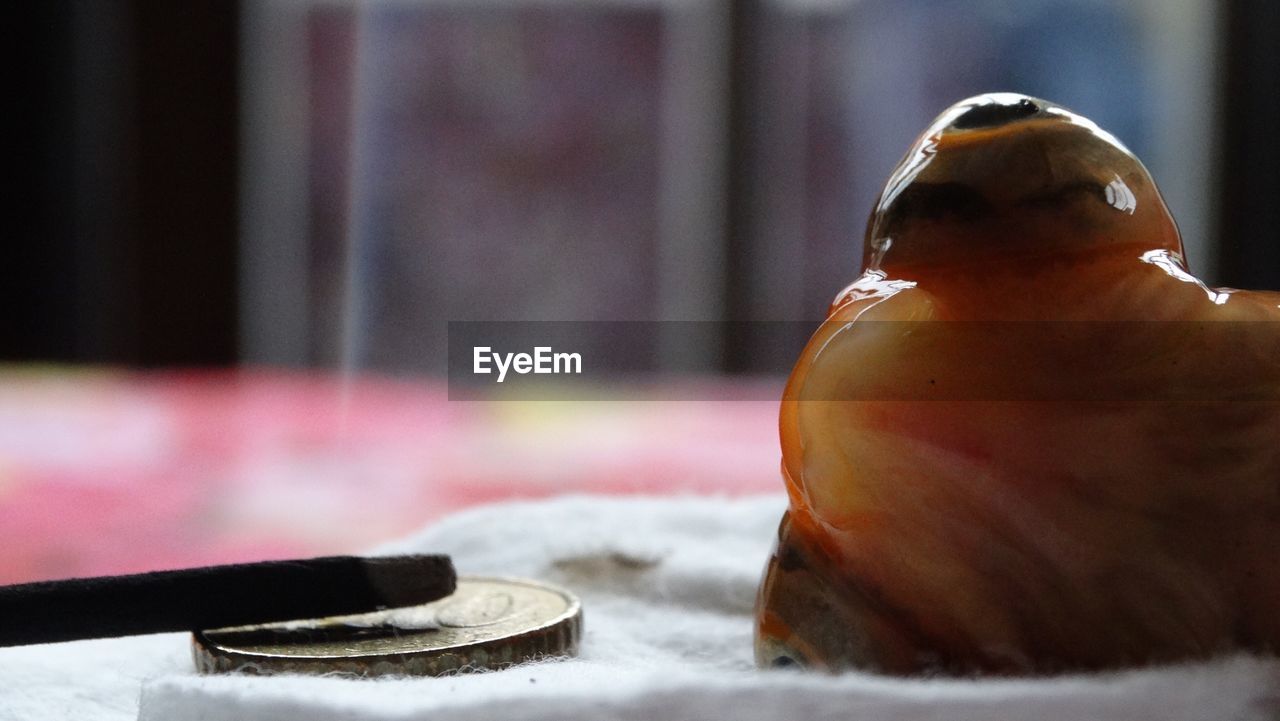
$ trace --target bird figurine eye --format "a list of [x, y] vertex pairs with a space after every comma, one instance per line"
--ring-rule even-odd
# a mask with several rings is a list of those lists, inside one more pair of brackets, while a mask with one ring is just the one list
[[1025, 673], [1101, 669], [1198, 658], [1233, 649], [1280, 649], [1280, 371], [1280, 292], [1213, 290], [1188, 271], [1178, 231], [1148, 171], [1120, 142], [1090, 121], [1051, 102], [1008, 93], [969, 98], [948, 109], [923, 133], [891, 175], [868, 223], [864, 272], [836, 300], [794, 367], [780, 408], [782, 471], [790, 502], [757, 599], [756, 655], [760, 666], [834, 670], [858, 668], [894, 673]]

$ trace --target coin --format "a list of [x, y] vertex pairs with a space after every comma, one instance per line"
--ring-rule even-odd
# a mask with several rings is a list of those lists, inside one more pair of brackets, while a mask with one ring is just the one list
[[581, 604], [572, 593], [549, 584], [509, 578], [462, 577], [453, 595], [424, 605], [392, 609], [363, 614], [200, 631], [193, 634], [193, 655], [197, 669], [206, 674], [227, 672], [380, 675], [438, 675], [469, 670], [498, 669], [538, 658], [577, 656], [582, 623]]

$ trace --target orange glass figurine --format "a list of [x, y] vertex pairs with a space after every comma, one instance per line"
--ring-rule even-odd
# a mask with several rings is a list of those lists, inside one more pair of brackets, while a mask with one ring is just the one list
[[891, 175], [868, 225], [864, 274], [839, 296], [794, 368], [781, 408], [782, 470], [790, 501], [758, 598], [757, 663], [892, 673], [1032, 673], [1109, 668], [1204, 657], [1227, 650], [1280, 651], [1280, 293], [1211, 289], [1187, 272], [1177, 229], [1148, 171], [1117, 140], [1084, 118], [1049, 102], [1014, 94], [990, 94], [962, 101], [939, 116]]

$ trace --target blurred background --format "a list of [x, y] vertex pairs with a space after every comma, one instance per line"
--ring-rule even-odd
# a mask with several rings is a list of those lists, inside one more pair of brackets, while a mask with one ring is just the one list
[[[1194, 271], [1216, 284], [1280, 288], [1275, 9], [1261, 0], [617, 0], [230, 1], [52, 0], [27, 22], [35, 47], [19, 70], [18, 201], [2, 286], [8, 312], [0, 358], [155, 365], [258, 364], [440, 371], [447, 320], [615, 320], [820, 319], [827, 301], [856, 274], [863, 228], [874, 195], [909, 142], [945, 105], [980, 91], [1013, 90], [1053, 99], [1097, 120], [1143, 157], [1160, 184], [1185, 236]], [[793, 355], [752, 346], [749, 334], [726, 331], [725, 347], [690, 349], [708, 369], [784, 372]]]
[[884, 178], [918, 132], [950, 102], [984, 91], [1018, 91], [1051, 99], [1096, 119], [1146, 161], [1181, 226], [1193, 271], [1216, 285], [1280, 289], [1280, 123], [1276, 5], [1262, 0], [378, 0], [359, 2], [296, 0], [48, 0], [11, 25], [25, 48], [15, 67], [14, 203], [0, 276], [0, 361], [0, 468], [0, 580], [361, 547], [469, 502], [566, 491], [776, 490], [776, 402], [733, 402], [753, 376], [785, 373], [804, 339], [804, 324], [788, 343], [738, 323], [694, 344], [644, 325], [681, 365], [723, 378], [707, 404], [535, 406], [449, 404], [441, 387], [449, 320], [818, 320], [832, 296], [856, 275], [865, 218]]

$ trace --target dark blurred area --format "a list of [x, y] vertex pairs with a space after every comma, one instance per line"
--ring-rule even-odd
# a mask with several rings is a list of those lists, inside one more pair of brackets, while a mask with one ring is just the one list
[[1223, 4], [1226, 16], [1225, 71], [1221, 128], [1223, 152], [1220, 188], [1220, 232], [1222, 252], [1221, 273], [1224, 285], [1245, 288], [1280, 288], [1280, 178], [1280, 135], [1275, 131], [1280, 123], [1280, 95], [1272, 90], [1280, 81], [1280, 46], [1275, 42], [1280, 29], [1280, 5], [1259, 0], [1229, 0]]
[[[1025, 3], [728, 1], [700, 3], [363, 3], [54, 0], [32, 6], [15, 28], [27, 50], [16, 67], [15, 208], [0, 283], [7, 318], [0, 336], [0, 359], [156, 366], [261, 363], [439, 372], [449, 320], [817, 320], [826, 302], [855, 273], [863, 222], [879, 184], [911, 138], [946, 104], [979, 91], [1012, 90], [1052, 97], [1109, 127], [1151, 166], [1187, 236], [1193, 269], [1216, 285], [1280, 289], [1280, 152], [1275, 5], [1261, 0], [1171, 3], [1139, 11], [1087, 0]], [[748, 333], [685, 352], [691, 365], [732, 372], [786, 369], [794, 351], [757, 345]]]
[[30, 5], [10, 28], [24, 51], [15, 73], [20, 101], [13, 109], [19, 128], [12, 142], [18, 158], [15, 214], [0, 286], [7, 313], [0, 349], [3, 359], [154, 365], [225, 365], [237, 361], [238, 4], [197, 0], [190, 3], [51, 0]]

